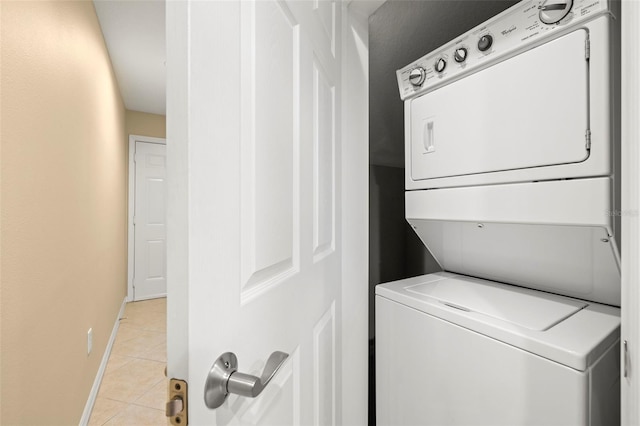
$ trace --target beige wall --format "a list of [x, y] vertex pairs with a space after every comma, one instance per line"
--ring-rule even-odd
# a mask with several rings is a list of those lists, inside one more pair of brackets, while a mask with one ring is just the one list
[[166, 120], [164, 115], [160, 115], [141, 112], [136, 111], [126, 110], [126, 124], [125, 122], [127, 137], [131, 134], [143, 136], [148, 136], [162, 138], [166, 138]]
[[[86, 1], [0, 1], [1, 53], [1, 174], [0, 259], [1, 269], [1, 425], [65, 425], [78, 424], [126, 290], [126, 233], [127, 153], [125, 139], [125, 111], [107, 53], [92, 2]], [[93, 352], [87, 356], [87, 330], [94, 329]]]

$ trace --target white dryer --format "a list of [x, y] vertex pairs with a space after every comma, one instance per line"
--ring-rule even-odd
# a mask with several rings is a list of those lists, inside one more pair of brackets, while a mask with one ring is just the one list
[[377, 418], [379, 425], [546, 424], [594, 425], [619, 423], [620, 258], [617, 213], [619, 209], [619, 100], [619, 30], [616, 19], [618, 4], [604, 0], [525, 0], [397, 72], [401, 98], [405, 101], [406, 218], [445, 272], [379, 285], [376, 290], [376, 372]]

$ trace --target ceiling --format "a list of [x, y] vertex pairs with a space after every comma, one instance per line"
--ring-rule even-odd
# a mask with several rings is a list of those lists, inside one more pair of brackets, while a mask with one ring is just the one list
[[[166, 82], [165, 7], [165, 0], [93, 0], [102, 31], [125, 105], [126, 109], [157, 114], [166, 115]], [[353, 2], [359, 11], [367, 16], [380, 6], [385, 0], [361, 1]]]
[[126, 109], [164, 115], [166, 114], [165, 27], [165, 0], [94, 0], [95, 7]]

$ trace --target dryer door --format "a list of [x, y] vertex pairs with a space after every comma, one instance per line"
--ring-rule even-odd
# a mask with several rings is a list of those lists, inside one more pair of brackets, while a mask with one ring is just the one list
[[589, 64], [585, 50], [588, 33], [581, 29], [504, 61], [410, 101], [410, 125], [411, 175], [414, 180], [420, 180], [495, 172], [581, 162], [588, 158], [589, 150], [586, 141], [586, 134], [589, 127], [589, 94], [588, 90]]

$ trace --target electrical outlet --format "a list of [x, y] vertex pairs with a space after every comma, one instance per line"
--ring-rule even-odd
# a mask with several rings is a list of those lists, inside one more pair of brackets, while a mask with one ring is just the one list
[[92, 346], [93, 334], [92, 328], [90, 328], [87, 333], [87, 355], [89, 355], [90, 354], [92, 350]]

